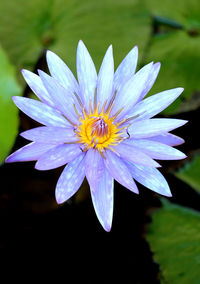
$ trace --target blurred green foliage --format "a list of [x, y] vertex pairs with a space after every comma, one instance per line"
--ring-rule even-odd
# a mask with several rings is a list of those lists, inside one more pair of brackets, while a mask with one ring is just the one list
[[14, 105], [11, 98], [16, 95], [20, 95], [21, 89], [15, 78], [16, 74], [14, 67], [10, 63], [5, 53], [0, 46], [0, 163], [4, 162], [3, 161], [9, 153], [12, 147], [16, 137], [18, 133], [18, 110]]
[[[180, 113], [200, 107], [200, 4], [199, 0], [167, 0], [163, 2], [159, 0], [105, 0], [99, 1], [87, 0], [83, 1], [73, 0], [9, 0], [0, 2], [0, 43], [2, 47], [0, 51], [0, 164], [11, 150], [17, 134], [18, 122], [18, 112], [11, 99], [12, 95], [22, 95], [26, 87], [20, 71], [23, 68], [35, 71], [39, 64], [39, 68], [44, 57], [45, 50], [49, 49], [57, 53], [65, 61], [75, 74], [76, 47], [80, 38], [84, 41], [90, 52], [98, 69], [108, 45], [113, 44], [114, 50], [115, 68], [134, 45], [139, 45], [139, 67], [151, 61], [160, 61], [162, 66], [159, 76], [150, 94], [176, 87], [184, 87], [185, 91], [181, 97], [166, 110], [164, 114]], [[164, 207], [155, 213], [147, 236], [156, 259], [161, 267], [161, 282], [166, 283], [199, 283], [200, 241], [200, 214], [187, 209], [164, 202]], [[174, 174], [179, 178], [197, 190], [200, 191], [200, 180], [199, 176], [200, 164], [200, 159], [199, 155]]]
[[200, 192], [200, 155], [198, 154], [191, 160], [193, 161], [188, 161], [183, 168], [182, 168], [177, 172], [175, 172], [175, 176], [177, 177], [191, 186], [191, 187]]
[[199, 284], [200, 274], [199, 266], [200, 262], [200, 214], [196, 211], [172, 204], [166, 201], [163, 201], [163, 207], [153, 214], [153, 221], [149, 228], [147, 240], [149, 241], [156, 261], [160, 264], [160, 275], [161, 283], [180, 284], [185, 284], [189, 283], [194, 284]]

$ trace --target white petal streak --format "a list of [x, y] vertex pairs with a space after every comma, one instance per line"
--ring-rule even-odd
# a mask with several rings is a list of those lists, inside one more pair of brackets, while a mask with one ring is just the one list
[[180, 151], [172, 147], [159, 142], [153, 141], [146, 139], [130, 139], [126, 142], [130, 145], [134, 146], [136, 150], [138, 149], [149, 156], [154, 159], [165, 160], [177, 160], [186, 158], [186, 155]]
[[105, 164], [112, 177], [116, 180], [121, 184], [127, 188], [135, 193], [138, 193], [138, 190], [136, 185], [133, 180], [128, 168], [127, 167], [124, 163], [122, 159], [117, 156], [116, 154], [109, 150], [108, 149], [105, 153], [106, 160], [105, 158], [104, 162]]
[[35, 166], [36, 169], [41, 170], [48, 170], [56, 168], [66, 164], [76, 157], [82, 153], [82, 152], [79, 146], [75, 144], [61, 144], [52, 149], [51, 149], [41, 156], [38, 160]]
[[135, 73], [136, 68], [137, 64], [138, 56], [138, 48], [136, 45], [126, 56], [120, 64], [115, 72], [114, 76], [113, 89], [115, 90], [119, 90], [119, 88], [129, 80]]
[[120, 89], [117, 93], [114, 103], [114, 106], [112, 110], [111, 114], [115, 114], [122, 106], [124, 108], [118, 116], [118, 120], [120, 120], [124, 115], [126, 113], [135, 105], [139, 98], [141, 94], [145, 84], [146, 80], [148, 79], [149, 73], [152, 67], [153, 63], [149, 63], [149, 64], [145, 66], [141, 69], [129, 80]]
[[57, 183], [56, 188], [56, 199], [59, 204], [64, 202], [70, 198], [73, 194], [75, 194], [81, 185], [83, 181], [85, 176], [84, 159], [84, 153], [82, 153], [82, 154], [72, 161], [68, 163], [61, 175]]
[[145, 138], [154, 136], [162, 134], [177, 128], [184, 125], [187, 121], [179, 119], [157, 118], [152, 119], [149, 119], [133, 122], [131, 126], [127, 129], [129, 133], [131, 138]]
[[78, 123], [78, 118], [75, 112], [74, 107], [74, 96], [70, 88], [67, 89], [60, 85], [58, 81], [44, 72], [40, 70], [39, 69], [39, 74], [42, 81], [44, 85], [51, 97], [51, 98], [54, 103], [56, 108], [64, 115], [74, 123]]
[[61, 85], [66, 88], [71, 88], [72, 92], [76, 92], [78, 95], [79, 89], [78, 84], [73, 74], [69, 68], [64, 62], [61, 58], [54, 53], [48, 50], [47, 53], [47, 62], [49, 69], [50, 72], [52, 76], [53, 77], [58, 80]]
[[137, 121], [143, 119], [147, 119], [152, 117], [154, 116], [163, 110], [170, 105], [173, 101], [177, 99], [183, 91], [185, 89], [181, 88], [174, 88], [176, 89], [167, 90], [151, 96], [147, 98], [135, 105], [132, 110], [128, 114], [130, 117], [138, 115], [138, 117], [134, 120]]
[[113, 85], [114, 69], [113, 50], [111, 45], [106, 52], [106, 53], [102, 62], [98, 76], [97, 83], [97, 102], [100, 103], [100, 110], [106, 100], [108, 101], [111, 96], [112, 92]]
[[42, 82], [40, 77], [32, 72], [31, 72], [27, 70], [22, 70], [22, 74], [27, 83], [31, 89], [41, 101], [45, 103], [50, 106], [54, 107], [55, 105], [51, 99], [50, 95], [49, 94], [45, 88]]
[[171, 197], [172, 195], [169, 186], [167, 182], [163, 176], [156, 168], [139, 165], [128, 163], [127, 164], [127, 165], [134, 179], [146, 187], [150, 189], [155, 192], [156, 192], [165, 196]]
[[15, 162], [34, 161], [38, 159], [40, 159], [38, 158], [49, 150], [55, 147], [55, 145], [53, 144], [45, 144], [33, 142], [32, 142], [19, 149], [10, 155], [6, 158], [5, 162], [10, 163]]
[[41, 143], [58, 144], [75, 142], [78, 141], [78, 140], [75, 135], [74, 131], [72, 127], [65, 128], [53, 127], [47, 127], [43, 126], [45, 127], [39, 127], [28, 130], [21, 133], [20, 134], [23, 138]]
[[106, 169], [104, 167], [104, 171], [101, 179], [98, 185], [98, 187], [95, 191], [91, 190], [92, 201], [93, 203], [96, 214], [101, 224], [106, 231], [110, 231], [112, 223], [113, 213], [113, 208], [114, 202], [113, 198], [114, 192], [113, 193], [114, 187], [114, 181], [112, 177]]
[[104, 169], [104, 166], [103, 159], [98, 150], [94, 149], [91, 149], [87, 151], [85, 159], [85, 167], [86, 177], [90, 186], [91, 190], [95, 191], [102, 177]]
[[20, 110], [33, 119], [44, 125], [49, 126], [55, 126], [64, 127], [69, 126], [69, 122], [56, 110], [51, 107], [46, 105], [39, 101], [27, 98], [14, 96], [13, 98], [12, 98], [15, 104]]
[[94, 99], [95, 90], [97, 82], [97, 75], [95, 67], [91, 57], [87, 49], [82, 41], [79, 41], [79, 43], [77, 49], [77, 75], [79, 83], [80, 89], [80, 94], [82, 98], [84, 105], [87, 110], [89, 109], [89, 101]]

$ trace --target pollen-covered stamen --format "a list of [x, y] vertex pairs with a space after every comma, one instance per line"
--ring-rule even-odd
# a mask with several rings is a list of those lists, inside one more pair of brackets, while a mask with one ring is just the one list
[[103, 137], [108, 135], [108, 127], [103, 118], [97, 117], [93, 122], [91, 125], [92, 129], [92, 131], [91, 135], [95, 135], [97, 137]]

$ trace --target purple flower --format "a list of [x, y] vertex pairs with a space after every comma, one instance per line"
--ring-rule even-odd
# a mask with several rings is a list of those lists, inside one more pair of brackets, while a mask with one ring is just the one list
[[48, 170], [67, 164], [57, 183], [56, 190], [56, 199], [59, 204], [65, 201], [78, 191], [86, 175], [89, 184], [94, 208], [100, 223], [106, 231], [110, 231], [113, 217], [113, 201], [114, 179], [133, 192], [138, 194], [138, 189], [135, 180], [152, 190], [166, 196], [172, 196], [169, 187], [165, 179], [157, 169], [160, 165], [153, 159], [164, 160], [178, 160], [186, 157], [183, 153], [172, 147], [185, 142], [180, 138], [168, 132], [185, 124], [186, 120], [161, 118], [152, 118], [173, 102], [182, 92], [184, 88], [177, 88], [161, 92], [143, 100], [155, 81], [160, 68], [160, 63], [150, 63], [135, 73], [137, 63], [138, 51], [137, 47], [133, 47], [114, 73], [114, 67], [112, 45], [108, 48], [98, 74], [88, 51], [81, 40], [77, 49], [77, 72], [78, 82], [68, 67], [57, 55], [50, 51], [47, 52], [47, 62], [51, 76], [39, 70], [39, 76], [27, 70], [23, 70], [22, 73], [27, 83], [41, 101], [20, 97], [12, 97], [18, 108], [33, 119], [44, 125], [21, 133], [21, 136], [32, 142], [7, 157], [6, 162], [28, 161], [37, 160], [35, 168], [39, 170]]

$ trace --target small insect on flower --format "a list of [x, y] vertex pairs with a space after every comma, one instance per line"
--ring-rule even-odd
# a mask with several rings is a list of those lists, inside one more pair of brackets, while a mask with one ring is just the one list
[[47, 62], [51, 76], [39, 70], [39, 76], [27, 70], [21, 70], [27, 83], [41, 101], [20, 97], [13, 97], [13, 101], [19, 109], [33, 119], [44, 125], [21, 133], [21, 136], [32, 142], [7, 157], [6, 162], [28, 161], [37, 160], [35, 168], [39, 170], [48, 170], [67, 164], [56, 185], [56, 199], [59, 204], [65, 201], [78, 191], [86, 175], [89, 184], [93, 203], [96, 214], [101, 224], [106, 231], [110, 231], [113, 217], [113, 201], [114, 179], [125, 187], [138, 195], [138, 189], [135, 180], [150, 189], [165, 196], [172, 196], [169, 187], [165, 179], [157, 169], [160, 165], [154, 160], [178, 160], [186, 157], [183, 153], [172, 147], [185, 142], [180, 138], [168, 132], [185, 124], [186, 120], [162, 118], [151, 118], [168, 106], [183, 92], [183, 88], [176, 88], [158, 93], [143, 100], [155, 81], [160, 68], [160, 63], [150, 63], [135, 73], [138, 55], [138, 48], [134, 47], [128, 54], [114, 72], [114, 66], [112, 45], [109, 47], [105, 55], [98, 74], [88, 51], [81, 40], [77, 49], [77, 72], [78, 82], [66, 64], [53, 52], [47, 50]]

